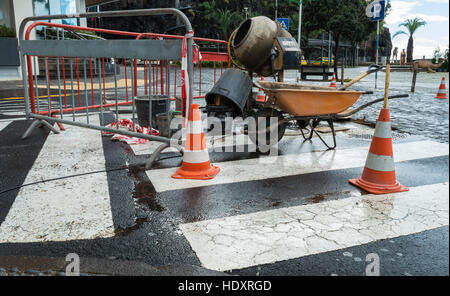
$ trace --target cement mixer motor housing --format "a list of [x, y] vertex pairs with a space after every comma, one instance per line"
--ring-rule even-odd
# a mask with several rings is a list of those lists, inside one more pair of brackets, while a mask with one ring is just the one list
[[271, 52], [272, 65], [272, 69], [277, 72], [289, 69], [299, 69], [301, 62], [301, 52], [295, 39], [291, 37], [277, 37], [275, 40], [274, 45]]

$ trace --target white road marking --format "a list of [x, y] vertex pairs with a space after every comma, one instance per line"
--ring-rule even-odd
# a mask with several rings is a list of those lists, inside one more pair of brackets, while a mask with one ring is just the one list
[[0, 120], [0, 131], [7, 127], [8, 125], [12, 123], [13, 120], [11, 119], [7, 119], [9, 120]]
[[[264, 157], [255, 159], [249, 159], [225, 162], [214, 164], [222, 168], [217, 177], [211, 180], [192, 180], [174, 179], [170, 176], [175, 172], [177, 168], [150, 170], [146, 172], [155, 188], [156, 192], [161, 192], [173, 190], [239, 182], [260, 180], [325, 171], [360, 167], [364, 167], [368, 152], [368, 147], [361, 147], [357, 148], [336, 150], [319, 152], [312, 152], [289, 155]], [[419, 159], [449, 155], [449, 145], [431, 141], [422, 141], [397, 144], [394, 145], [394, 160], [398, 162]]]
[[[224, 137], [220, 136], [206, 136], [208, 151], [225, 152], [251, 152], [256, 151], [256, 145], [252, 142], [248, 136], [238, 132], [234, 135], [228, 135]], [[151, 141], [149, 141], [145, 144], [130, 145], [136, 155], [147, 155], [152, 153], [162, 143]], [[336, 131], [339, 135], [343, 130], [346, 132], [350, 130], [357, 131], [365, 131], [368, 133], [373, 133], [373, 129], [354, 123], [344, 122], [335, 125]], [[289, 137], [288, 135], [301, 137], [300, 131], [288, 129], [283, 139], [283, 143], [288, 142], [295, 142], [299, 137]], [[163, 152], [177, 152], [177, 149], [173, 148], [169, 148]], [[248, 146], [244, 150], [243, 146]], [[342, 128], [342, 131], [338, 130]]]
[[410, 188], [409, 192], [381, 195], [368, 195], [348, 198], [313, 204], [254, 213], [179, 225], [182, 231], [205, 268], [220, 271], [238, 269], [311, 255], [369, 243], [374, 241], [408, 235], [449, 225], [449, 183], [437, 184]]
[[[43, 183], [22, 187], [4, 221], [0, 226], [0, 243], [59, 241], [89, 239], [114, 236], [114, 229], [106, 173], [98, 173]], [[38, 181], [84, 173], [105, 169], [101, 132], [65, 125], [66, 131], [59, 134], [50, 133], [39, 155], [27, 176], [24, 184], [32, 183]], [[92, 116], [91, 123], [99, 120]]]
[[[246, 135], [238, 134], [234, 136], [228, 136], [224, 137], [220, 136], [207, 136], [207, 147], [210, 152], [214, 151], [221, 152], [237, 152], [252, 151], [256, 151], [256, 146]], [[130, 145], [134, 151], [135, 155], [144, 155], [151, 154], [162, 143], [153, 141], [149, 141], [144, 144]], [[176, 148], [171, 147], [163, 152], [179, 152]], [[241, 148], [245, 145], [249, 146], [245, 150]], [[237, 150], [241, 149], [242, 151]]]

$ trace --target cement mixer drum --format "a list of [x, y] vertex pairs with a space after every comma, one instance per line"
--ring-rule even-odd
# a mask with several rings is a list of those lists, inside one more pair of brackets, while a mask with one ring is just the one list
[[246, 20], [240, 25], [233, 38], [231, 46], [232, 45], [236, 58], [250, 71], [255, 72], [263, 76], [268, 76], [272, 75], [270, 60], [271, 51], [275, 37], [287, 34], [291, 35], [283, 29], [277, 23], [265, 16], [257, 16], [259, 17], [250, 18]]

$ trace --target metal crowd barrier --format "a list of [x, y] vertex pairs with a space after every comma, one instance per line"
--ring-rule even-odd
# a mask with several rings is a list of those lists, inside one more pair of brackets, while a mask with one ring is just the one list
[[[202, 52], [194, 50], [194, 40], [200, 43], [205, 42], [226, 45], [226, 41], [193, 37], [191, 24], [185, 15], [175, 8], [135, 10], [31, 17], [22, 20], [19, 33], [20, 50], [22, 61], [22, 71], [24, 87], [26, 112], [27, 119], [34, 120], [22, 137], [27, 138], [32, 130], [40, 124], [45, 125], [55, 133], [60, 132], [50, 124], [54, 122], [64, 131], [63, 124], [71, 125], [155, 141], [163, 143], [152, 155], [145, 167], [149, 168], [158, 155], [171, 144], [170, 134], [166, 137], [151, 135], [152, 104], [149, 99], [149, 113], [150, 135], [136, 132], [134, 123], [132, 131], [119, 129], [119, 106], [132, 106], [132, 121], [136, 122], [135, 98], [140, 95], [150, 96], [155, 95], [165, 95], [173, 101], [177, 96], [177, 62], [181, 60], [183, 39], [186, 37], [189, 84], [188, 103], [185, 110], [186, 119], [193, 99], [205, 98], [201, 88], [202, 78], [201, 62], [197, 63], [199, 76], [198, 95], [194, 96], [194, 51], [198, 54], [197, 59], [201, 56], [203, 61], [214, 61], [214, 84], [216, 80], [217, 62], [221, 62], [221, 74], [225, 63], [229, 63], [228, 54], [218, 52]], [[151, 16], [173, 14], [181, 20], [186, 29], [186, 36], [181, 36], [150, 33], [141, 33], [75, 26], [46, 22], [42, 20], [93, 17]], [[71, 32], [86, 31], [122, 36], [136, 39], [92, 40], [68, 40], [64, 38], [64, 29]], [[118, 85], [116, 65], [113, 65], [113, 81], [107, 82], [105, 76], [105, 65], [109, 60], [117, 61], [117, 59], [124, 59], [124, 85]], [[29, 40], [31, 31], [37, 27], [56, 28], [57, 40]], [[116, 128], [109, 128], [104, 125], [105, 108], [114, 108]], [[56, 61], [56, 82], [50, 79], [49, 61]], [[36, 69], [39, 59], [43, 62], [45, 79], [39, 79]], [[114, 93], [114, 103], [106, 103], [106, 95], [112, 88]], [[91, 118], [93, 112], [100, 115], [100, 124], [93, 124]], [[143, 71], [143, 85], [139, 85], [138, 70]], [[143, 61], [143, 67], [138, 68], [138, 60]], [[45, 83], [46, 94], [42, 95], [42, 87]], [[171, 79], [173, 79], [173, 93], [171, 89]], [[28, 21], [33, 23], [26, 28]]]

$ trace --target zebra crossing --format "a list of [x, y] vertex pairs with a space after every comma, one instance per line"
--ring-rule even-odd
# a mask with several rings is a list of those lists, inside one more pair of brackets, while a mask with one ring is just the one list
[[[175, 172], [174, 168], [146, 171], [155, 188], [159, 192], [223, 184], [238, 182], [254, 181], [258, 180], [291, 176], [331, 170], [354, 168], [364, 166], [367, 154], [367, 147], [362, 148], [330, 150], [328, 151], [304, 153], [289, 155], [263, 157], [255, 159], [246, 159], [216, 164], [221, 168], [221, 175], [215, 179], [209, 180], [184, 180], [172, 179], [170, 176]], [[424, 141], [420, 142], [400, 144], [394, 145], [394, 152], [396, 156], [396, 161], [402, 161], [448, 155], [448, 145], [429, 141]]]
[[[24, 184], [37, 184], [21, 188], [5, 219], [0, 226], [0, 243], [11, 242], [18, 243], [52, 241], [63, 241], [81, 239], [93, 239], [99, 237], [110, 237], [114, 235], [114, 230], [111, 213], [106, 173], [101, 173], [86, 175], [81, 174], [105, 169], [101, 134], [95, 131], [66, 126], [66, 132], [59, 134], [50, 134], [26, 178]], [[69, 179], [58, 179], [59, 178], [72, 175], [76, 176]], [[57, 179], [52, 181], [39, 183], [41, 180]]]
[[[426, 184], [412, 177], [409, 192], [376, 196], [363, 193], [347, 184], [348, 179], [339, 179], [339, 172], [363, 170], [370, 140], [353, 145], [344, 145], [333, 151], [303, 148], [284, 151], [282, 146], [278, 156], [254, 156], [225, 159], [213, 162], [222, 169], [215, 179], [206, 181], [176, 180], [170, 177], [179, 165], [179, 161], [163, 161], [164, 166], [144, 172], [154, 189], [154, 198], [164, 206], [160, 217], [152, 215], [152, 219], [172, 222], [178, 230], [168, 235], [174, 240], [186, 241], [203, 267], [219, 271], [235, 270], [294, 259], [431, 230], [449, 225], [448, 198], [449, 191], [448, 174]], [[37, 184], [21, 187], [4, 220], [0, 222], [0, 251], [2, 244], [17, 243], [22, 244], [47, 242], [92, 241], [115, 237], [114, 202], [111, 198], [111, 187], [123, 187], [131, 180], [123, 180], [124, 184], [111, 184], [105, 171], [106, 150], [100, 132], [65, 125], [66, 131], [58, 135], [50, 133], [23, 184]], [[394, 144], [395, 163], [428, 166], [428, 162], [448, 159], [449, 145], [426, 140], [405, 141]], [[308, 179], [316, 193], [323, 196], [328, 194], [322, 179], [324, 175], [335, 178], [335, 183], [346, 188], [345, 195], [338, 187], [330, 198], [311, 201], [301, 182]], [[210, 139], [212, 160], [222, 153], [217, 148], [251, 145], [245, 135], [217, 140]], [[290, 202], [275, 207], [269, 206], [266, 181], [285, 182], [271, 191], [271, 195], [278, 195], [277, 200], [283, 201], [284, 187], [290, 192]], [[144, 145], [131, 146], [133, 157], [141, 159], [160, 144], [150, 142]], [[183, 210], [202, 213], [193, 218]], [[123, 195], [121, 199], [132, 200], [133, 196]], [[286, 138], [284, 144], [290, 141], [297, 143], [295, 139]], [[118, 151], [129, 158], [129, 151]], [[156, 227], [158, 222], [145, 227]], [[0, 130], [8, 124], [2, 122]], [[252, 188], [242, 193], [244, 187]], [[75, 176], [65, 179], [59, 179], [65, 176]], [[162, 250], [172, 253], [178, 250]], [[150, 228], [145, 233], [156, 231]], [[83, 175], [95, 171], [99, 173]]]

